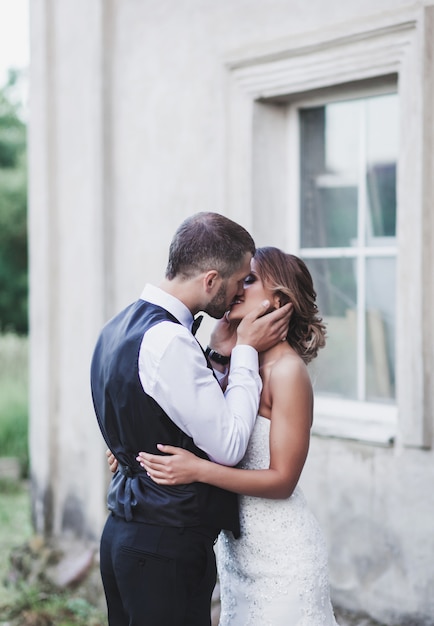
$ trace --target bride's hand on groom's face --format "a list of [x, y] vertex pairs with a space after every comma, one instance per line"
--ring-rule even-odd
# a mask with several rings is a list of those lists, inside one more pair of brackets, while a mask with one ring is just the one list
[[237, 328], [240, 321], [230, 322], [225, 314], [221, 319], [217, 321], [211, 334], [209, 345], [220, 354], [227, 356], [231, 354], [232, 350], [236, 343], [237, 335]]
[[139, 453], [136, 459], [155, 483], [166, 485], [171, 485], [188, 484], [197, 480], [197, 464], [201, 460], [190, 452], [184, 449], [167, 445], [157, 444], [158, 449], [166, 455], [164, 456], [151, 454], [143, 452]]

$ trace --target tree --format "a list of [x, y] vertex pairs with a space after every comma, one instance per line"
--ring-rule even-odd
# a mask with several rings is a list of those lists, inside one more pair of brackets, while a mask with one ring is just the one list
[[14, 101], [13, 92], [21, 76], [16, 72], [10, 70], [8, 83], [0, 90], [0, 331], [13, 331], [19, 333], [27, 333], [28, 329], [27, 301], [28, 287], [27, 217], [27, 175], [26, 152], [26, 125], [20, 116], [20, 104]]

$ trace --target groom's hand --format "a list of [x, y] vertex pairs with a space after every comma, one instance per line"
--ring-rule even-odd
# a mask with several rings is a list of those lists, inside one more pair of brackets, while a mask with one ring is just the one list
[[280, 341], [284, 341], [287, 337], [290, 318], [293, 311], [293, 307], [292, 303], [288, 303], [278, 309], [270, 311], [270, 304], [267, 299], [258, 307], [245, 316], [239, 325], [237, 331], [237, 345], [250, 345], [255, 348], [258, 352], [262, 352], [272, 347]]

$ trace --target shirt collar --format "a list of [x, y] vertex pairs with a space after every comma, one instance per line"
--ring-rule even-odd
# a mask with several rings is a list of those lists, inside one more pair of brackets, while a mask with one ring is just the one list
[[193, 321], [193, 316], [190, 310], [177, 298], [157, 287], [148, 283], [146, 284], [140, 297], [144, 300], [163, 308], [169, 312], [184, 326], [190, 331]]

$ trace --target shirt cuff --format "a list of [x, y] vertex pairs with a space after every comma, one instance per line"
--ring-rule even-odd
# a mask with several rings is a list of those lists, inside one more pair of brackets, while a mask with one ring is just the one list
[[234, 347], [231, 353], [231, 369], [234, 369], [236, 367], [244, 367], [253, 371], [257, 372], [259, 367], [258, 362], [258, 354], [256, 350], [251, 345], [238, 345]]

